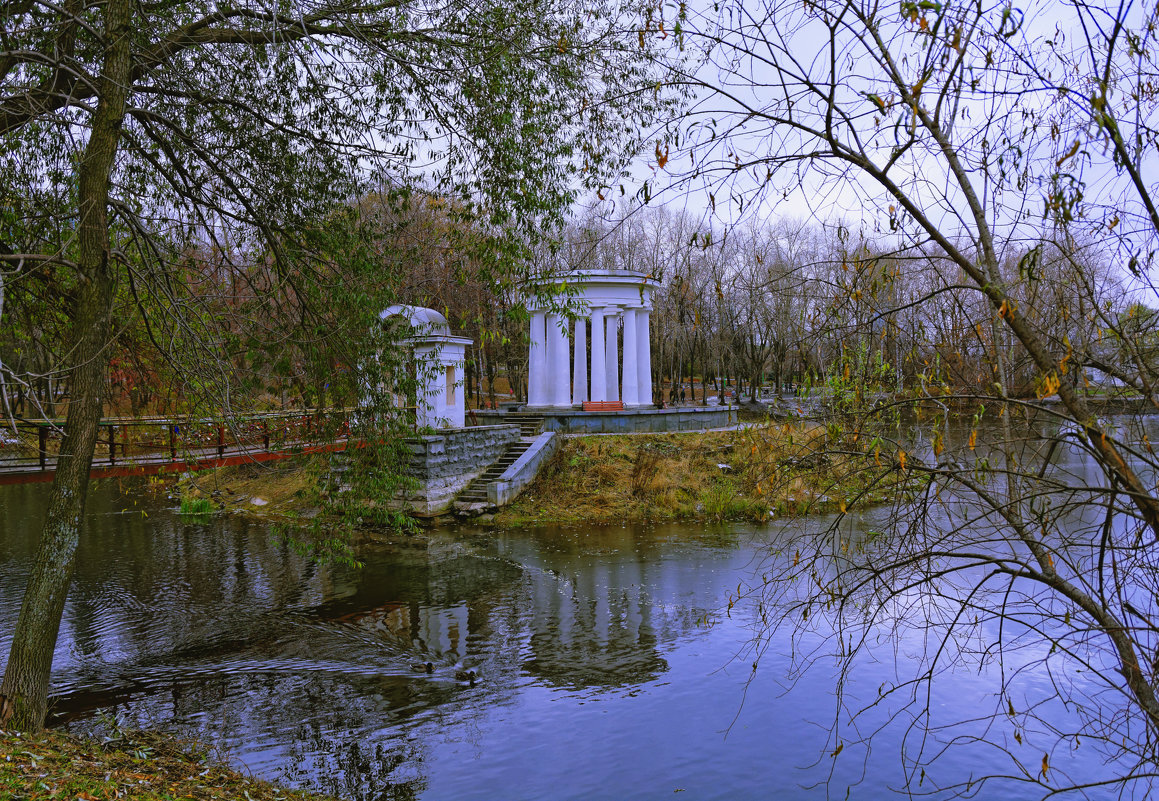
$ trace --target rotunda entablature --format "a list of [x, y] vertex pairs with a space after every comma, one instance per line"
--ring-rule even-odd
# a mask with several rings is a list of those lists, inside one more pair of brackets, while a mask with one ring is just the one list
[[[630, 308], [652, 308], [652, 297], [660, 283], [656, 280], [637, 272], [624, 270], [593, 270], [576, 271], [537, 282], [533, 281], [533, 285], [557, 287], [560, 294], [556, 303], [558, 307], [568, 308], [577, 314], [588, 314], [593, 308], [614, 307], [618, 310]], [[532, 311], [545, 309], [549, 306], [534, 295], [526, 300], [527, 308]]]

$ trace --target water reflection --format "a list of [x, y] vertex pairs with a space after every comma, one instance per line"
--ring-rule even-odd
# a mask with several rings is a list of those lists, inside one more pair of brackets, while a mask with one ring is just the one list
[[[54, 664], [52, 716], [55, 723], [90, 732], [104, 725], [95, 715], [112, 711], [127, 726], [157, 726], [217, 743], [259, 774], [351, 798], [412, 798], [425, 793], [432, 770], [432, 743], [484, 741], [494, 709], [521, 706], [530, 695], [562, 693], [559, 697], [630, 693], [662, 679], [671, 667], [666, 655], [683, 637], [701, 635], [723, 588], [708, 578], [728, 564], [733, 550], [695, 544], [665, 548], [664, 540], [684, 533], [619, 529], [599, 534], [553, 531], [488, 539], [436, 536], [428, 543], [371, 549], [362, 570], [317, 566], [270, 538], [264, 527], [236, 517], [188, 523], [138, 492], [107, 484], [96, 487]], [[0, 539], [5, 564], [0, 579], [0, 648], [6, 653], [25, 574], [29, 567], [44, 487], [17, 487], [6, 496]], [[508, 780], [497, 773], [482, 783], [489, 797]], [[478, 682], [463, 680], [465, 670], [475, 671]]]
[[[838, 727], [847, 749], [836, 761], [827, 728], [842, 717], [835, 700], [835, 670], [823, 661], [806, 676], [789, 676], [796, 653], [817, 646], [807, 639], [774, 639], [755, 673], [749, 661], [735, 660], [761, 625], [757, 604], [726, 605], [741, 587], [759, 585], [774, 530], [683, 527], [537, 530], [486, 536], [468, 531], [366, 550], [363, 570], [316, 566], [271, 538], [264, 527], [236, 517], [189, 523], [135, 488], [97, 484], [58, 647], [53, 678], [54, 720], [80, 732], [99, 729], [98, 713], [114, 714], [129, 725], [157, 726], [216, 744], [255, 774], [351, 799], [671, 798], [677, 790], [698, 799], [842, 797], [851, 785], [864, 797], [882, 797], [903, 778], [896, 748], [858, 749], [856, 727], [888, 730], [890, 709]], [[6, 654], [47, 488], [4, 487], [0, 540], [0, 652]], [[961, 719], [994, 702], [994, 682], [975, 667], [955, 678], [953, 695], [937, 699], [936, 714]], [[867, 656], [861, 679], [868, 698], [904, 672], [917, 650], [902, 640]], [[849, 520], [832, 541], [833, 569], [838, 571], [870, 530], [882, 528], [884, 511]], [[955, 767], [966, 774], [986, 767], [967, 747]], [[1017, 788], [987, 798], [1020, 798]], [[462, 681], [464, 670], [476, 670], [478, 682]], [[883, 744], [904, 748], [903, 733]]]

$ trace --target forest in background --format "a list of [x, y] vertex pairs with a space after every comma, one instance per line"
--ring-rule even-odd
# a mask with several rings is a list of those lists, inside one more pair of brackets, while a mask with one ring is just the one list
[[[987, 355], [996, 346], [1010, 353], [1012, 396], [1030, 399], [1054, 394], [1016, 338], [991, 326], [989, 306], [944, 257], [929, 249], [888, 247], [886, 239], [854, 238], [842, 227], [791, 219], [751, 220], [738, 227], [722, 228], [689, 211], [624, 205], [612, 217], [586, 211], [530, 257], [522, 273], [602, 269], [632, 270], [660, 281], [651, 322], [655, 401], [672, 404], [684, 386], [686, 402], [702, 403], [726, 390], [741, 400], [822, 387], [836, 372], [874, 392], [904, 394], [939, 384], [956, 395], [987, 392], [993, 379]], [[151, 343], [150, 319], [164, 319], [164, 298], [143, 298], [154, 307], [144, 315], [131, 312], [141, 295], [120, 298], [126, 310], [108, 352], [108, 416], [130, 416], [354, 407], [358, 403], [359, 375], [381, 345], [372, 324], [374, 310], [398, 301], [443, 311], [455, 330], [471, 337], [464, 388], [471, 406], [525, 400], [528, 342], [525, 288], [514, 278], [496, 284], [486, 264], [499, 244], [482, 226], [465, 221], [434, 196], [419, 193], [401, 212], [374, 195], [346, 212], [357, 228], [365, 269], [356, 272], [331, 264], [325, 280], [329, 295], [303, 299], [272, 278], [268, 264], [204, 247], [190, 249], [179, 262], [202, 328], [198, 346], [215, 355], [212, 374], [192, 369], [197, 360], [172, 360]], [[1103, 244], [1062, 235], [1010, 248], [1001, 269], [1019, 306], [1029, 312], [1053, 346], [1067, 350], [1067, 382], [1086, 393], [1153, 397], [1153, 382], [1129, 383], [1132, 366], [1152, 375], [1159, 364], [1159, 330], [1155, 315]], [[8, 418], [57, 417], [71, 394], [59, 330], [67, 317], [69, 294], [51, 270], [38, 270], [25, 281], [9, 281], [0, 355], [7, 369], [2, 406]], [[232, 409], [212, 408], [227, 397]]]

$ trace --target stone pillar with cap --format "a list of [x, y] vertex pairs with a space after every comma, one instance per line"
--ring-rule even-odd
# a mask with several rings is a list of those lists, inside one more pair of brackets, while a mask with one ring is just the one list
[[546, 324], [547, 332], [548, 389], [547, 396], [547, 404], [554, 407], [570, 406], [570, 354], [566, 323], [566, 319], [555, 313], [547, 314]]
[[637, 310], [633, 308], [626, 308], [623, 315], [622, 399], [625, 406], [639, 406], [637, 360], [638, 356], [637, 339]]
[[578, 406], [588, 399], [587, 354], [586, 331], [586, 320], [582, 317], [577, 317], [574, 322], [574, 348], [572, 394], [572, 404]]
[[605, 324], [604, 317], [605, 309], [601, 307], [593, 307], [591, 314], [591, 356], [590, 401], [608, 401], [607, 390], [605, 360]]
[[614, 311], [605, 317], [606, 323], [605, 354], [605, 370], [607, 385], [607, 400], [612, 401], [619, 400], [619, 362], [618, 339], [619, 313]]
[[650, 358], [650, 310], [646, 308], [637, 309], [636, 317], [637, 337], [637, 357], [636, 361], [638, 398], [641, 405], [651, 405], [653, 401]]
[[542, 310], [533, 310], [531, 314], [527, 404], [534, 407], [547, 405], [548, 401], [547, 390], [547, 342], [545, 325], [546, 321], [546, 313]]

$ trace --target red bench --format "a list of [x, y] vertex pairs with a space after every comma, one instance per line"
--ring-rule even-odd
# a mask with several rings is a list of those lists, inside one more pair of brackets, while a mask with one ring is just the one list
[[622, 401], [617, 400], [615, 401], [589, 401], [583, 402], [583, 411], [624, 411], [624, 406]]

